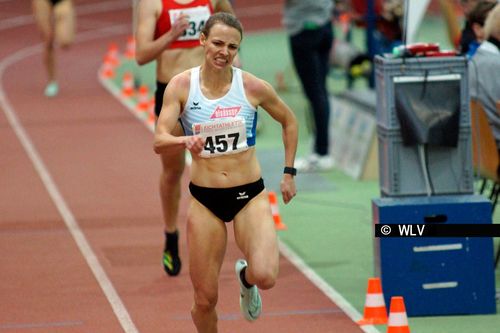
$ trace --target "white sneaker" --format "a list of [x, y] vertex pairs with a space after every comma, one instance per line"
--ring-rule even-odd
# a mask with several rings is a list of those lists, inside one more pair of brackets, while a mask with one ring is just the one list
[[52, 81], [50, 82], [49, 82], [45, 89], [44, 93], [45, 95], [46, 96], [50, 98], [51, 97], [55, 97], [58, 93], [59, 89], [58, 85], [56, 81]]
[[304, 158], [300, 158], [295, 161], [294, 165], [297, 170], [301, 172], [309, 172], [328, 171], [334, 168], [334, 159], [329, 155], [321, 156], [313, 152], [312, 154]]
[[235, 270], [240, 287], [240, 309], [242, 313], [246, 320], [251, 321], [255, 320], [260, 316], [262, 308], [262, 303], [260, 295], [258, 289], [255, 285], [249, 289], [244, 286], [240, 278], [240, 273], [244, 268], [248, 266], [247, 262], [242, 259], [238, 259], [235, 264]]

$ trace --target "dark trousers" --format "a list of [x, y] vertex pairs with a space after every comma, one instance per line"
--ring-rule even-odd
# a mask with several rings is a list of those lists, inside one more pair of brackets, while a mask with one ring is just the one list
[[331, 22], [317, 29], [307, 30], [303, 30], [299, 33], [290, 37], [290, 44], [293, 61], [304, 91], [310, 103], [313, 114], [315, 129], [314, 151], [320, 155], [325, 155], [329, 153], [329, 130], [330, 108], [326, 80], [329, 69], [329, 58], [333, 40], [333, 32]]

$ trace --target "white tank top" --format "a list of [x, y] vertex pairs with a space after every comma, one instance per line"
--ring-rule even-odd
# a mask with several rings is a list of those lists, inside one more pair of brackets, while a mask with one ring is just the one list
[[205, 157], [210, 157], [241, 152], [255, 145], [255, 141], [257, 118], [257, 110], [247, 100], [243, 86], [242, 71], [238, 68], [233, 67], [233, 77], [230, 89], [223, 97], [216, 99], [209, 99], [204, 96], [200, 88], [200, 67], [191, 68], [190, 87], [188, 99], [180, 118], [185, 135], [198, 134], [205, 138], [205, 147], [200, 156]]

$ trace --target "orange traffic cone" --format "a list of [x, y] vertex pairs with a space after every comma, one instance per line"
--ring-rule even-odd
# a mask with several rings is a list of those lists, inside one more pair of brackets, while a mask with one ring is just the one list
[[150, 101], [149, 111], [153, 113], [154, 115], [155, 109], [155, 96], [153, 96], [155, 95], [151, 96]]
[[156, 119], [155, 116], [155, 97], [154, 95], [150, 97], [149, 102], [148, 110], [145, 114], [144, 120], [145, 119], [147, 123], [152, 123], [153, 125]]
[[390, 310], [388, 322], [387, 333], [410, 333], [410, 329], [409, 329], [407, 316], [405, 308], [404, 300], [402, 296], [391, 296]]
[[113, 43], [108, 46], [108, 51], [105, 56], [103, 65], [101, 69], [101, 76], [108, 79], [113, 78], [115, 73], [114, 72], [115, 67], [119, 64], [118, 52], [118, 48], [116, 44]]
[[156, 121], [156, 116], [154, 112], [155, 111], [150, 109], [148, 113], [147, 123], [151, 125], [154, 125]]
[[145, 85], [141, 85], [139, 89], [138, 101], [137, 106], [137, 111], [142, 112], [148, 112], [148, 111], [150, 107], [149, 90], [147, 86]]
[[369, 278], [368, 282], [367, 291], [365, 302], [364, 313], [363, 318], [357, 322], [360, 325], [371, 325], [386, 324], [388, 319], [387, 316], [387, 312], [382, 291], [381, 282], [379, 278]]
[[103, 78], [109, 79], [113, 78], [115, 73], [114, 72], [115, 66], [112, 62], [108, 56], [106, 56], [104, 60], [104, 62], [101, 68], [101, 72], [100, 73]]
[[127, 40], [127, 42], [125, 56], [128, 59], [134, 59], [135, 57], [135, 51], [136, 49], [135, 40], [134, 36], [129, 36]]
[[281, 218], [279, 213], [279, 209], [278, 205], [277, 196], [275, 192], [269, 191], [269, 201], [271, 206], [271, 210], [276, 229], [279, 230], [286, 230], [287, 226], [281, 221]]
[[119, 63], [118, 47], [115, 43], [111, 43], [108, 48], [108, 51], [106, 56], [113, 66], [117, 66]]
[[127, 98], [131, 98], [134, 93], [134, 87], [133, 76], [131, 72], [125, 72], [123, 76], [122, 83], [122, 95]]

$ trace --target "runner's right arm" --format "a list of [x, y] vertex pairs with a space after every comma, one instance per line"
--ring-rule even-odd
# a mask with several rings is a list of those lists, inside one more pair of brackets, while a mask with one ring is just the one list
[[161, 11], [161, 1], [157, 0], [141, 0], [138, 4], [138, 8], [136, 34], [136, 60], [139, 65], [144, 65], [156, 59], [163, 51], [167, 49], [170, 44], [183, 34], [184, 30], [189, 27], [189, 23], [187, 15], [181, 15], [174, 23], [169, 31], [158, 38], [154, 39], [156, 23]]
[[204, 146], [204, 141], [199, 135], [187, 136], [175, 136], [171, 134], [176, 126], [184, 103], [187, 99], [187, 95], [189, 91], [190, 80], [188, 74], [185, 72], [175, 76], [170, 82], [165, 91], [162, 109], [155, 128], [154, 150], [157, 154], [174, 153], [184, 149], [188, 149], [194, 154], [199, 154], [202, 150]]

